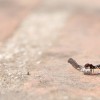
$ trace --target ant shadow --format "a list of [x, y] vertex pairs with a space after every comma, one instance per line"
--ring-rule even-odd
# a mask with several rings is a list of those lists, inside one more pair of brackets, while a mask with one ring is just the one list
[[100, 73], [93, 73], [89, 74], [85, 74], [83, 75], [95, 76], [100, 76]]

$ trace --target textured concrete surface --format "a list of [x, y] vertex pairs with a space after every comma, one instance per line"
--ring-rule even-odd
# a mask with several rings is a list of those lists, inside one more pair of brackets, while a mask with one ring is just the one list
[[[83, 73], [76, 71], [71, 65], [67, 63], [68, 58], [73, 57], [79, 64], [83, 65], [88, 62], [95, 64], [100, 64], [100, 58], [99, 54], [100, 48], [99, 46], [100, 42], [100, 33], [99, 35], [100, 27], [100, 17], [99, 12], [93, 11], [86, 11], [80, 10], [76, 11], [72, 9], [66, 8], [67, 2], [66, 4], [62, 3], [64, 5], [62, 10], [59, 6], [59, 1], [54, 8], [52, 4], [54, 3], [54, 0], [48, 1], [44, 1], [39, 8], [35, 10], [28, 16], [24, 19], [19, 28], [15, 31], [13, 36], [6, 41], [6, 43], [1, 47], [0, 52], [0, 99], [3, 100], [40, 100], [100, 100], [100, 94], [99, 90], [100, 84], [99, 75], [83, 75]], [[47, 7], [49, 1], [51, 5]]]

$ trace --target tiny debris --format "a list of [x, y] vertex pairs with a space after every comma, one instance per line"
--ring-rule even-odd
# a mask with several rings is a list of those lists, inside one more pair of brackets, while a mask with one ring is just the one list
[[28, 73], [27, 71], [27, 75], [30, 75], [29, 71]]

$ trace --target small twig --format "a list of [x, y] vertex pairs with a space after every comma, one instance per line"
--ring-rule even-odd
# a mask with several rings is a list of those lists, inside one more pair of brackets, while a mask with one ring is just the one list
[[75, 69], [80, 70], [82, 69], [82, 66], [77, 63], [74, 59], [70, 58], [68, 59], [68, 63], [70, 63]]

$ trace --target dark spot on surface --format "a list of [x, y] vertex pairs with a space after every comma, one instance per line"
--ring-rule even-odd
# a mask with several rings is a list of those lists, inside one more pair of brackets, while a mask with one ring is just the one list
[[28, 73], [27, 71], [27, 75], [30, 75], [29, 71]]

